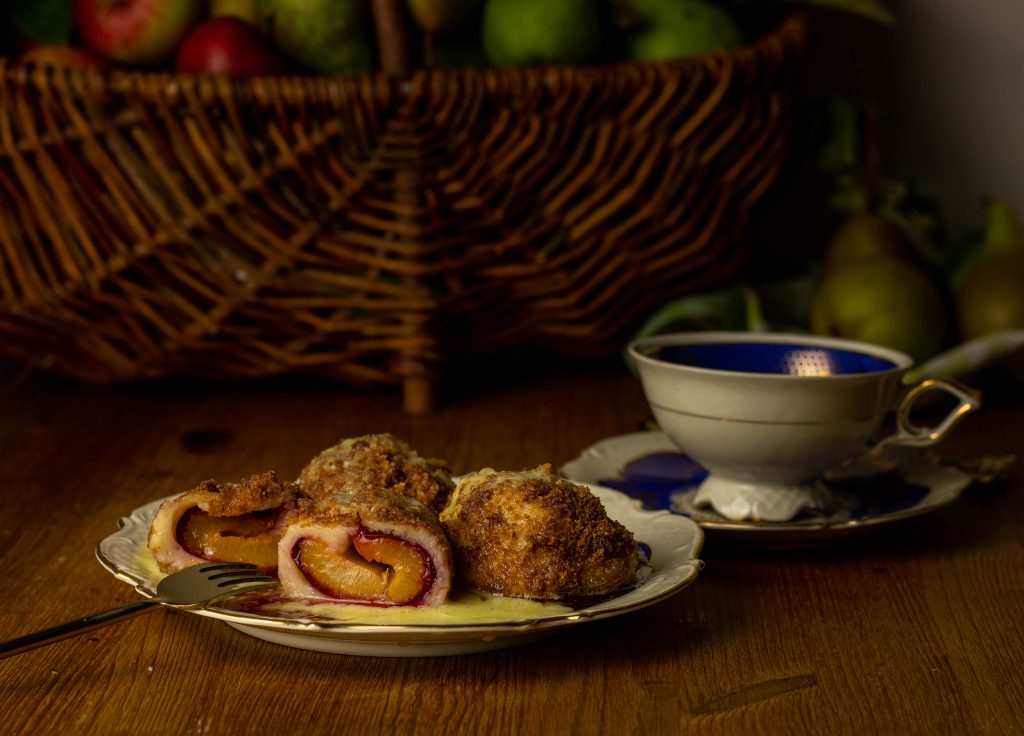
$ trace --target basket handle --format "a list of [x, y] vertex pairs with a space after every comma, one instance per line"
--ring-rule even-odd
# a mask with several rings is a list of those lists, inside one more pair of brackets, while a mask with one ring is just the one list
[[410, 41], [408, 25], [399, 0], [370, 0], [370, 4], [376, 33], [378, 51], [382, 70], [389, 75], [398, 76], [407, 76], [410, 70]]

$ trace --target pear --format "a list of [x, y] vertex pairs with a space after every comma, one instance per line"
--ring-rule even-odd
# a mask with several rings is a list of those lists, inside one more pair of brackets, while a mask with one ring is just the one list
[[971, 339], [1000, 330], [1024, 329], [1024, 231], [1011, 205], [995, 199], [986, 205], [986, 221], [982, 243], [966, 264], [955, 292], [958, 326], [962, 338]]
[[988, 253], [997, 251], [1024, 250], [1024, 230], [1012, 206], [1003, 200], [993, 199], [986, 203], [986, 217], [984, 235], [983, 250]]
[[1007, 252], [993, 255], [978, 263], [955, 292], [959, 332], [962, 338], [971, 339], [1002, 330], [1024, 329], [1024, 252]]
[[814, 333], [869, 342], [905, 352], [918, 363], [934, 355], [942, 347], [947, 327], [946, 307], [940, 291], [926, 272], [902, 260], [893, 258], [877, 258], [856, 262], [828, 274], [815, 293], [811, 308], [811, 328]]
[[915, 246], [897, 225], [871, 212], [862, 212], [847, 217], [837, 228], [826, 249], [821, 279], [811, 300], [811, 328], [814, 333], [864, 341], [903, 351], [919, 362], [931, 357], [942, 347], [947, 333], [948, 319], [947, 295]]
[[599, 51], [601, 43], [601, 22], [596, 0], [487, 0], [483, 17], [483, 44], [488, 57], [495, 66], [504, 67], [546, 63], [575, 64], [587, 61]]
[[632, 0], [628, 4], [632, 15], [639, 20], [637, 30], [629, 34], [626, 40], [627, 55], [634, 61], [645, 62], [682, 58], [698, 54], [736, 47], [743, 43], [743, 35], [733, 18], [718, 5], [708, 0]]
[[406, 0], [411, 15], [421, 29], [430, 34], [442, 33], [451, 29], [470, 14], [481, 0]]
[[354, 73], [370, 69], [374, 62], [367, 0], [260, 0], [261, 20], [265, 35], [277, 49], [290, 58], [315, 71], [330, 74]]
[[985, 220], [981, 235], [964, 247], [960, 253], [955, 255], [956, 261], [951, 277], [953, 285], [958, 288], [976, 264], [985, 257], [994, 253], [1024, 249], [1024, 231], [1012, 207], [1003, 200], [988, 200], [985, 204]]
[[823, 268], [826, 275], [858, 262], [883, 258], [892, 258], [915, 264], [920, 260], [916, 248], [900, 228], [889, 220], [870, 212], [860, 212], [849, 216], [841, 222], [832, 237], [826, 249]]

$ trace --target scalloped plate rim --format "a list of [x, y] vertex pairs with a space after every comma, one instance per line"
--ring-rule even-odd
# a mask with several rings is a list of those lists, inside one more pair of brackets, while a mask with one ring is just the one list
[[[656, 526], [672, 526], [659, 536], [652, 557], [652, 572], [650, 577], [631, 590], [594, 606], [540, 618], [464, 624], [377, 624], [346, 621], [329, 622], [282, 618], [227, 610], [214, 607], [195, 609], [190, 612], [222, 621], [242, 632], [288, 646], [341, 653], [385, 656], [417, 656], [417, 646], [430, 651], [425, 656], [483, 651], [535, 639], [568, 626], [626, 614], [669, 598], [694, 582], [705, 564], [698, 557], [704, 541], [703, 530], [691, 520], [668, 511], [646, 511], [639, 501], [612, 489], [585, 483], [603, 501], [611, 517], [624, 522], [639, 540], [645, 542]], [[132, 585], [141, 596], [154, 597], [156, 580], [149, 579], [140, 568], [127, 565], [115, 549], [125, 547], [137, 554], [146, 537], [152, 517], [161, 502], [178, 494], [145, 503], [118, 520], [118, 530], [101, 541], [95, 549], [99, 563], [116, 578]], [[661, 567], [659, 557], [667, 557], [671, 566]], [[405, 651], [388, 651], [397, 646]]]

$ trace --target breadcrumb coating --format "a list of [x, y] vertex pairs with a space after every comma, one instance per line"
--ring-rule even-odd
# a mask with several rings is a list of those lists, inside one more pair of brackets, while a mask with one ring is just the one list
[[219, 484], [214, 480], [205, 480], [185, 495], [191, 498], [203, 510], [215, 517], [234, 516], [278, 507], [296, 500], [301, 493], [300, 486], [293, 482], [281, 482], [274, 471], [267, 471], [236, 482], [227, 482]]
[[375, 434], [343, 440], [320, 453], [301, 471], [299, 482], [305, 492], [315, 499], [334, 494], [352, 480], [363, 486], [387, 489], [416, 499], [437, 512], [445, 506], [454, 487], [449, 468], [442, 460], [423, 458], [404, 441], [389, 434]]
[[604, 595], [631, 585], [638, 566], [637, 545], [630, 530], [608, 517], [599, 499], [587, 488], [556, 476], [547, 464], [528, 472], [499, 472], [487, 468], [462, 479], [439, 517], [453, 547], [457, 572], [463, 582], [475, 588], [503, 595], [541, 600], [554, 600]]
[[295, 518], [295, 522], [318, 523], [328, 525], [355, 525], [369, 521], [390, 524], [405, 524], [430, 527], [441, 533], [437, 514], [417, 499], [393, 490], [352, 480], [348, 480], [331, 494], [314, 499], [306, 498], [300, 500]]

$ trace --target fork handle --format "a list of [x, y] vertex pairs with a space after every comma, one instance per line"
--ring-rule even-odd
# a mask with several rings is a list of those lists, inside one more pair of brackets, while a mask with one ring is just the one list
[[1, 643], [0, 644], [0, 660], [11, 656], [116, 622], [148, 610], [153, 607], [160, 606], [162, 602], [152, 599], [147, 599], [132, 602], [112, 609], [99, 612], [46, 629]]

